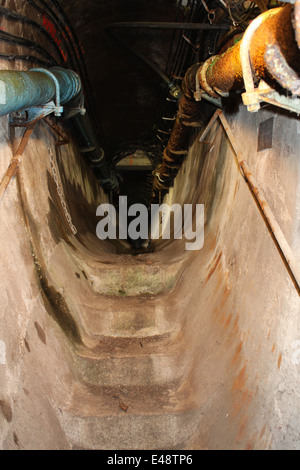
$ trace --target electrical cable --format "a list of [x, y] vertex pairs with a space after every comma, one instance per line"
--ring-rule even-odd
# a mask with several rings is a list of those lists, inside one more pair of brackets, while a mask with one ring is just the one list
[[[28, 0], [28, 3], [37, 11], [43, 16], [44, 14], [54, 25], [55, 23], [58, 28], [61, 28], [60, 24], [56, 22], [55, 18], [47, 11], [43, 9], [38, 5], [36, 3], [34, 0]], [[77, 71], [77, 66], [76, 68], [75, 63], [73, 60], [73, 54], [71, 50], [68, 41], [65, 39], [68, 37], [66, 33], [62, 34], [62, 41], [66, 50], [68, 59], [70, 62], [70, 66], [72, 69]]]
[[164, 29], [170, 29], [174, 30], [178, 29], [183, 30], [208, 30], [229, 29], [228, 25], [213, 25], [202, 23], [187, 23], [165, 22], [121, 22], [119, 23], [113, 23], [109, 25], [105, 28], [105, 32], [117, 42], [130, 52], [140, 59], [145, 63], [171, 88], [173, 82], [158, 66], [142, 54], [137, 51], [130, 46], [125, 42], [120, 40], [111, 30], [113, 29], [132, 28], [141, 28]]
[[[172, 55], [173, 49], [173, 45], [175, 42], [176, 30], [173, 30], [172, 35], [170, 42], [170, 45], [169, 52], [166, 64], [166, 73], [168, 73], [170, 63]], [[175, 18], [175, 22], [177, 22], [180, 14], [180, 9], [182, 4], [182, 0], [179, 0], [177, 4], [177, 6]]]
[[156, 29], [189, 30], [197, 30], [195, 31], [204, 30], [228, 30], [230, 29], [228, 25], [211, 24], [203, 23], [193, 23], [165, 22], [119, 22], [117, 23], [112, 23], [106, 27], [108, 28], [139, 28]]
[[0, 41], [3, 41], [8, 43], [20, 45], [39, 53], [41, 55], [48, 59], [49, 63], [53, 65], [58, 65], [57, 61], [42, 47], [38, 45], [32, 41], [12, 34], [7, 32], [1, 31], [0, 32]]
[[45, 28], [35, 21], [7, 8], [0, 6], [0, 16], [3, 16], [13, 21], [20, 22], [23, 24], [29, 25], [36, 29], [38, 29], [40, 33], [44, 35], [48, 41], [50, 41], [52, 45], [55, 49], [58, 55], [62, 60], [62, 64], [64, 62], [64, 58], [62, 53], [60, 49], [55, 41]]
[[[103, 144], [104, 147], [105, 141], [104, 133], [101, 127], [99, 122], [99, 118], [97, 110], [94, 105], [93, 91], [90, 82], [88, 73], [86, 67], [84, 58], [82, 52], [81, 45], [78, 39], [75, 31], [68, 17], [58, 1], [56, 0], [50, 0], [53, 5], [55, 6], [62, 18], [62, 19], [66, 26], [67, 33], [70, 37], [73, 47], [75, 51], [75, 56], [79, 63], [79, 67], [82, 75], [85, 87], [87, 91], [88, 105], [93, 117], [94, 125]], [[73, 41], [75, 44], [74, 46]]]
[[[43, 0], [39, 0], [47, 10], [45, 10], [38, 6], [34, 0], [28, 0], [33, 7], [42, 14], [47, 16], [59, 29], [61, 28], [63, 32], [62, 36], [65, 47], [69, 57], [71, 66], [81, 77], [82, 81], [88, 108], [91, 114], [92, 121], [103, 147], [105, 143], [104, 134], [100, 127], [99, 120], [92, 96], [92, 90], [90, 84], [83, 57], [82, 58], [81, 47], [76, 37], [75, 32], [72, 33], [73, 29], [64, 12], [59, 4], [59, 10], [64, 19], [60, 19], [51, 8], [48, 3]], [[76, 48], [72, 40], [77, 44]], [[74, 63], [73, 57], [75, 59]]]
[[43, 67], [48, 68], [52, 66], [52, 64], [48, 62], [31, 55], [13, 55], [15, 54], [8, 55], [0, 53], [0, 59], [5, 60], [11, 62], [18, 60], [16, 61], [28, 61], [32, 63], [35, 63]]

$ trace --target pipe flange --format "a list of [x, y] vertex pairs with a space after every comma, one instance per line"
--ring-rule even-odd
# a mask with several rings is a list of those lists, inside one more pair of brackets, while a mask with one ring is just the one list
[[218, 98], [219, 96], [208, 84], [206, 77], [207, 70], [210, 65], [219, 57], [217, 56], [213, 56], [206, 60], [197, 73], [201, 87], [207, 94], [215, 98]]

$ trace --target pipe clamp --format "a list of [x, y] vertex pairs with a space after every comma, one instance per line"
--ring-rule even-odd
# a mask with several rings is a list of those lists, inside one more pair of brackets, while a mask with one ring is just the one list
[[56, 101], [55, 105], [53, 109], [54, 113], [54, 115], [58, 117], [61, 116], [62, 112], [63, 112], [63, 108], [60, 104], [60, 87], [59, 82], [55, 75], [53, 73], [46, 69], [42, 68], [32, 68], [34, 69], [30, 69], [30, 71], [35, 72], [40, 72], [45, 74], [50, 77], [53, 81], [55, 85], [55, 92], [56, 98], [55, 96]]

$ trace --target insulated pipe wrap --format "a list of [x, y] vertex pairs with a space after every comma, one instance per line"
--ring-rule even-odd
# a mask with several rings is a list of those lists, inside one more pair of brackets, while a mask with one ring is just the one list
[[[276, 46], [290, 67], [296, 72], [300, 73], [299, 58], [300, 58], [299, 49], [295, 38], [293, 5], [289, 4], [284, 7], [278, 9], [277, 13], [266, 19], [258, 28], [251, 41], [250, 48], [250, 55], [253, 71], [257, 82], [261, 79], [268, 81], [274, 82], [274, 78], [267, 66], [265, 59], [265, 54], [267, 51], [267, 47]], [[225, 92], [241, 90], [244, 84], [243, 79], [243, 75], [240, 57], [240, 42], [239, 42], [219, 56], [208, 66], [205, 76], [205, 81], [211, 88]], [[199, 80], [204, 89], [201, 78], [201, 74], [199, 72]]]

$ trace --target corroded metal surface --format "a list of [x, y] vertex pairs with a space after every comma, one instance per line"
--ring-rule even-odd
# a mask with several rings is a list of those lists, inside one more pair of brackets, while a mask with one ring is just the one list
[[[44, 72], [38, 71], [27, 71], [29, 72], [10, 70], [0, 70], [0, 80], [4, 83], [5, 95], [0, 105], [0, 115], [4, 116], [12, 112], [18, 111], [36, 106], [44, 105], [55, 100], [57, 94], [59, 95], [60, 101], [63, 104], [68, 101], [77, 96], [80, 90], [80, 86], [79, 77], [71, 70], [55, 68], [49, 69], [50, 76]], [[55, 77], [57, 85], [51, 76]]]
[[162, 165], [154, 171], [155, 177], [153, 185], [154, 192], [168, 189], [171, 185], [187, 153], [188, 141], [188, 132], [190, 123], [192, 122], [199, 111], [198, 103], [182, 95], [179, 102], [179, 109], [168, 144], [164, 151]]
[[6, 171], [4, 175], [0, 184], [0, 198], [2, 197], [19, 166], [21, 157], [27, 145], [34, 128], [34, 124], [29, 127], [27, 127], [22, 138], [18, 148], [16, 152], [10, 162], [9, 166]]
[[[116, 255], [95, 237], [94, 209], [105, 200], [89, 173], [69, 146], [61, 147], [60, 173], [78, 231], [77, 238], [70, 234], [50, 171], [47, 141], [54, 147], [53, 134], [43, 125], [38, 139], [31, 139], [20, 177], [20, 196], [2, 204], [2, 241], [0, 247], [3, 264], [1, 283], [1, 338], [7, 342], [7, 364], [0, 369], [2, 384], [0, 406], [2, 428], [0, 448], [95, 449], [258, 449], [299, 447], [299, 303], [261, 220], [240, 180], [232, 158], [227, 158], [225, 138], [221, 141], [218, 134], [209, 135], [210, 147], [196, 142], [174, 187], [175, 202], [205, 202], [208, 219], [204, 249], [187, 257], [182, 274], [174, 287], [158, 295], [150, 295], [148, 289], [156, 275], [164, 279], [163, 272], [183, 258], [181, 240], [167, 246], [161, 243], [156, 253], [133, 257]], [[256, 163], [264, 183], [271, 181], [272, 202], [277, 207], [288, 235], [297, 234], [289, 229], [291, 217], [298, 210], [295, 195], [299, 186], [296, 173], [297, 158], [296, 121], [283, 115], [276, 115], [280, 144], [271, 157], [260, 160], [256, 152], [256, 133], [260, 115], [249, 115], [243, 107], [233, 118], [235, 138], [246, 145], [252, 169]], [[6, 120], [1, 123], [3, 156], [10, 159], [9, 144], [6, 138]], [[145, 274], [144, 295], [127, 296], [127, 291], [141, 285], [141, 273]], [[110, 281], [115, 290], [106, 296], [99, 288], [104, 280]], [[20, 223], [20, 208], [25, 222]]]
[[[234, 91], [243, 89], [244, 85], [243, 69], [241, 59], [241, 41], [219, 56], [210, 57], [204, 64], [195, 64], [187, 72], [183, 81], [182, 88], [184, 96], [180, 101], [178, 115], [168, 144], [164, 152], [162, 164], [156, 169], [153, 187], [154, 192], [168, 189], [171, 185], [183, 160], [182, 155], [183, 150], [186, 149], [188, 132], [187, 121], [191, 121], [197, 113], [198, 106], [197, 101], [201, 100], [201, 91], [197, 91], [198, 85], [209, 95], [215, 97]], [[294, 24], [297, 30], [297, 23], [293, 16], [293, 6], [289, 4], [282, 8], [278, 8], [262, 20], [262, 24], [255, 31], [249, 45], [249, 54], [255, 81], [263, 80], [275, 86], [279, 83], [283, 87], [289, 90], [294, 94], [300, 94], [300, 86], [298, 76], [300, 69], [300, 53], [295, 38]], [[296, 9], [295, 16], [300, 15]]]
[[280, 85], [284, 88], [292, 92], [292, 94], [299, 95], [300, 93], [300, 80], [298, 75], [288, 64], [280, 50], [277, 45], [268, 45], [264, 56], [266, 64], [268, 70]]
[[298, 1], [300, 0], [296, 1], [294, 8], [294, 23], [295, 35], [297, 43], [300, 49], [300, 1]]
[[295, 38], [295, 34], [293, 26], [293, 6], [288, 4], [272, 17], [267, 19], [258, 29], [252, 40], [250, 48], [250, 55], [256, 77], [266, 81], [272, 79], [271, 75], [267, 70], [264, 58], [268, 45], [276, 45], [285, 59], [289, 66], [293, 68], [296, 72], [300, 72], [299, 50]]
[[[250, 56], [256, 80], [275, 81], [266, 66], [265, 55], [267, 48], [274, 44], [277, 47], [289, 66], [293, 68], [298, 73], [300, 69], [299, 62], [299, 50], [295, 38], [295, 34], [293, 26], [293, 5], [287, 5], [279, 10], [276, 14], [271, 17], [266, 19], [261, 26], [257, 29], [250, 46]], [[233, 91], [243, 88], [243, 76], [240, 57], [240, 42], [219, 56], [207, 67], [206, 80], [209, 86], [213, 89], [218, 89], [224, 92]]]

